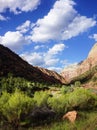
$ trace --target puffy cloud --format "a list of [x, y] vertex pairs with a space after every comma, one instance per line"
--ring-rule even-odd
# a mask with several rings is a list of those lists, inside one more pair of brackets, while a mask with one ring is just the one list
[[57, 58], [56, 58], [58, 54], [64, 50], [65, 46], [63, 43], [58, 43], [60, 44], [56, 44], [51, 48], [49, 48], [49, 49], [45, 55], [44, 61], [45, 59], [45, 65], [47, 66], [56, 65], [54, 64], [58, 63], [59, 59]]
[[25, 32], [29, 31], [31, 23], [28, 19], [26, 22], [25, 22], [21, 25], [16, 28], [16, 30], [20, 31], [22, 33], [27, 33]]
[[[52, 9], [50, 10], [48, 14], [41, 19], [38, 19], [35, 26], [32, 31], [32, 38], [31, 36], [32, 41], [37, 42], [45, 42], [49, 40], [66, 40], [75, 36], [80, 35], [78, 34], [85, 32], [83, 31], [87, 31], [88, 28], [93, 27], [96, 23], [96, 21], [92, 18], [88, 18], [85, 16], [81, 16], [74, 8], [75, 2], [72, 0], [57, 0], [54, 5]], [[79, 25], [81, 26], [78, 26]]]
[[41, 45], [36, 45], [34, 48], [34, 50], [38, 50], [38, 49], [46, 47], [47, 49], [47, 46]]
[[63, 43], [58, 43], [60, 44], [56, 44], [51, 48], [49, 48], [49, 49], [45, 55], [44, 61], [45, 59], [45, 65], [47, 66], [51, 66], [52, 64], [52, 66], [56, 64], [57, 62], [58, 64], [59, 59], [55, 57], [58, 55], [58, 54], [64, 50], [65, 46]]
[[11, 11], [9, 12], [14, 12], [14, 14], [17, 14], [22, 12], [22, 11], [26, 12], [35, 10], [40, 3], [40, 0], [23, 0], [25, 1], [21, 0], [0, 0], [0, 12], [3, 12], [7, 10], [5, 9], [9, 9]]
[[56, 66], [55, 68], [56, 64], [60, 61], [59, 60], [57, 57], [60, 53], [61, 52], [64, 50], [65, 46], [65, 45], [61, 43], [59, 44], [54, 45], [51, 49], [50, 47], [47, 52], [31, 52], [30, 54], [30, 52], [19, 55], [24, 58], [23, 59], [27, 60], [30, 64], [43, 67], [49, 68], [53, 67], [55, 71]]
[[1, 21], [5, 21], [10, 18], [7, 17], [4, 17], [4, 16], [0, 14], [0, 19]]
[[41, 53], [37, 53], [36, 52], [32, 53], [25, 53], [20, 55], [23, 59], [27, 60], [30, 64], [35, 65], [36, 65], [40, 66], [44, 64], [44, 61], [42, 56]]
[[44, 18], [38, 20], [36, 24], [36, 26], [33, 30], [32, 35], [32, 40], [36, 42], [44, 41], [44, 42], [50, 39], [56, 39], [60, 38], [61, 32], [62, 31], [64, 30], [64, 27], [66, 27], [68, 22], [72, 20], [76, 14], [76, 12], [73, 8], [74, 2], [70, 0], [57, 0], [54, 5], [52, 9], [50, 11], [45, 17], [44, 15]]
[[60, 44], [56, 44], [51, 48], [50, 48], [47, 54], [49, 55], [53, 55], [57, 54], [62, 51], [64, 50], [65, 46], [63, 43], [58, 43]]
[[2, 44], [6, 46], [15, 51], [18, 49], [20, 49], [24, 44], [28, 43], [28, 40], [26, 40], [26, 36], [25, 38], [19, 31], [13, 32], [9, 31], [5, 33], [4, 36], [0, 36], [0, 44]]
[[97, 34], [92, 34], [94, 35], [89, 36], [89, 38], [94, 39], [96, 42], [97, 40]]
[[53, 66], [58, 63], [59, 59], [57, 58], [51, 58], [53, 57], [46, 58], [45, 56], [45, 66]]
[[93, 27], [96, 23], [96, 21], [91, 18], [87, 18], [86, 16], [82, 16], [78, 15], [80, 16], [75, 17], [71, 24], [68, 25], [67, 29], [63, 32], [62, 37], [63, 40], [66, 40], [76, 36], [80, 34], [81, 33], [85, 32], [86, 31], [91, 27]]

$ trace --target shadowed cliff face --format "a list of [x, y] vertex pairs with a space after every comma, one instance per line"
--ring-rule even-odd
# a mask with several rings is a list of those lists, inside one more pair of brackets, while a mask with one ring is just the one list
[[9, 49], [1, 45], [0, 46], [0, 77], [3, 76], [7, 76], [8, 73], [12, 73], [15, 76], [23, 77], [28, 80], [40, 82], [45, 82], [46, 84], [46, 82], [51, 84], [58, 83], [65, 83], [65, 79], [60, 75], [57, 73], [56, 72], [41, 68], [37, 67], [35, 67], [29, 64], [21, 58], [16, 54]]
[[69, 82], [74, 78], [84, 73], [89, 70], [96, 65], [97, 65], [97, 42], [92, 48], [89, 53], [87, 58], [79, 64], [72, 66], [70, 66], [64, 69], [61, 73], [61, 75], [65, 78], [67, 82]]

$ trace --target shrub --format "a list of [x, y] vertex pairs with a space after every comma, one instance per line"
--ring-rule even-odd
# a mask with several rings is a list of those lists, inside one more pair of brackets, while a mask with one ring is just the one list
[[72, 92], [69, 96], [69, 103], [72, 108], [83, 109], [90, 109], [94, 107], [95, 107], [95, 102], [96, 100], [94, 94], [89, 91], [88, 89], [80, 88], [76, 88], [74, 92]]
[[[10, 94], [6, 93], [8, 92], [3, 92], [1, 96], [0, 97], [0, 119], [2, 120], [4, 120], [3, 111], [4, 111], [5, 107], [4, 108], [5, 105], [8, 101], [10, 97]], [[2, 119], [2, 118], [3, 118], [3, 119]]]
[[75, 83], [75, 87], [81, 87], [81, 82], [80, 81], [76, 81]]
[[76, 109], [79, 110], [89, 110], [95, 108], [97, 103], [97, 95], [96, 97], [93, 93], [86, 89], [82, 88], [75, 88], [75, 90], [73, 92], [62, 95], [55, 95], [54, 97], [50, 97], [48, 100], [48, 105], [59, 114], [67, 112], [67, 111]]
[[49, 107], [51, 107], [56, 113], [61, 114], [65, 113], [67, 110], [69, 106], [68, 101], [68, 96], [66, 95], [60, 95], [62, 96], [57, 96], [51, 97], [48, 99], [48, 103]]
[[34, 100], [38, 103], [37, 104], [38, 107], [45, 106], [47, 105], [47, 101], [49, 97], [49, 93], [45, 91], [46, 92], [43, 91], [39, 91], [41, 92], [35, 92], [34, 96]]
[[74, 91], [74, 87], [66, 86], [64, 88], [64, 85], [61, 89], [61, 93], [64, 94], [69, 93]]
[[9, 123], [13, 124], [15, 126], [19, 126], [23, 121], [25, 124], [29, 122], [26, 122], [26, 116], [30, 115], [28, 114], [31, 113], [35, 105], [35, 101], [31, 98], [22, 93], [23, 92], [16, 91], [15, 93], [11, 95], [8, 101], [4, 104], [2, 112], [5, 117]]
[[62, 85], [61, 92], [63, 94], [65, 94], [69, 91], [70, 87], [69, 88], [66, 86], [67, 87], [63, 86]]

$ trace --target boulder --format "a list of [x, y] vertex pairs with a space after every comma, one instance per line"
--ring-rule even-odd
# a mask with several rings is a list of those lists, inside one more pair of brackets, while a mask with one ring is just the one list
[[53, 110], [48, 108], [49, 107], [37, 107], [34, 109], [33, 110], [29, 117], [32, 121], [38, 123], [36, 122], [43, 121], [48, 120], [48, 119], [52, 120], [55, 116], [56, 114]]
[[76, 122], [75, 121], [77, 116], [77, 112], [75, 111], [69, 111], [71, 112], [67, 112], [63, 117], [63, 121], [65, 119], [67, 119], [72, 123]]

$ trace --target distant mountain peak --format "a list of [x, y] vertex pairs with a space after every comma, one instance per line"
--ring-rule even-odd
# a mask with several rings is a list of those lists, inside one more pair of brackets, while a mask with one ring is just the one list
[[90, 58], [96, 58], [97, 60], [97, 44], [96, 42], [90, 51], [88, 55], [88, 58], [92, 57]]

